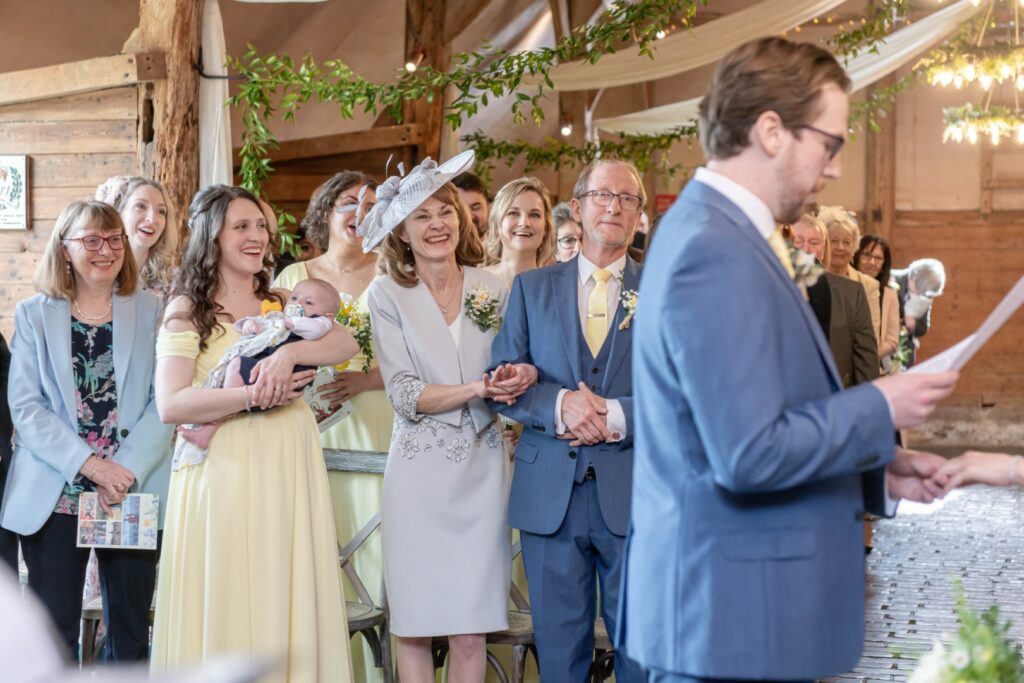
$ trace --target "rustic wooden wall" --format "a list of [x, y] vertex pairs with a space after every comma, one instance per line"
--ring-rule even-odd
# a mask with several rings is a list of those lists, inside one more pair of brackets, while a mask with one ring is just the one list
[[[422, 145], [426, 137], [421, 124], [404, 124], [377, 127], [357, 133], [346, 133], [282, 142], [279, 148], [271, 153], [274, 172], [265, 189], [266, 194], [277, 208], [292, 214], [297, 221], [301, 221], [313, 192], [334, 174], [344, 170], [361, 171], [382, 182], [386, 174], [398, 174], [398, 165], [403, 163], [406, 173], [429, 152]], [[238, 148], [233, 152], [238, 160]]]
[[137, 132], [139, 86], [129, 86], [90, 93], [0, 107], [0, 154], [28, 154], [29, 160], [31, 229], [27, 231], [0, 231], [0, 331], [9, 340], [13, 331], [14, 308], [17, 302], [34, 294], [32, 276], [57, 217], [70, 201], [93, 198], [97, 185], [112, 175], [136, 174], [138, 137]]

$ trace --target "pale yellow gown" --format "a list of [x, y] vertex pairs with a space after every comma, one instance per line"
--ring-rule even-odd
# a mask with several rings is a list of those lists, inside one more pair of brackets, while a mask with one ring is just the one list
[[[320, 443], [324, 448], [385, 453], [389, 450], [393, 425], [393, 412], [384, 390], [362, 392], [351, 401], [352, 413], [321, 435]], [[381, 509], [382, 476], [374, 474], [329, 472], [328, 477], [333, 503], [333, 511], [338, 543], [344, 546], [367, 521]], [[375, 600], [379, 601], [382, 572], [382, 549], [379, 530], [355, 553], [353, 560], [356, 571]], [[374, 667], [372, 655], [364, 639], [358, 635], [352, 642], [353, 668], [359, 681], [374, 682], [382, 679], [381, 670]], [[305, 263], [299, 262], [284, 269], [275, 280], [274, 286], [291, 290], [300, 282], [309, 278]], [[359, 313], [369, 313], [365, 289], [354, 303]], [[358, 354], [349, 361], [349, 369], [360, 371], [366, 362], [365, 356]], [[355, 595], [348, 586], [349, 599], [355, 599]], [[377, 367], [375, 358], [369, 367]]]
[[[211, 441], [205, 462], [172, 472], [160, 563], [151, 663], [153, 673], [195, 665], [231, 653], [273, 659], [282, 667], [268, 680], [295, 682], [353, 681], [343, 593], [329, 487], [313, 414], [304, 401], [295, 402], [263, 413], [242, 414], [224, 421]], [[206, 351], [199, 353], [198, 334], [161, 332], [157, 345], [158, 357], [177, 356], [196, 358], [194, 385], [204, 384], [209, 371], [239, 334], [227, 326], [223, 335], [213, 334]]]

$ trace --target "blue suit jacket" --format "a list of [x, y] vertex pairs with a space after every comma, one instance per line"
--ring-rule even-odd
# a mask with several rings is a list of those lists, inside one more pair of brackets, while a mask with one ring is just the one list
[[[502, 326], [492, 345], [491, 367], [504, 363], [532, 363], [539, 371], [539, 383], [526, 391], [513, 406], [494, 404], [495, 410], [523, 424], [524, 430], [516, 450], [516, 461], [510, 500], [510, 525], [534, 534], [555, 533], [565, 517], [573, 484], [577, 456], [588, 447], [596, 473], [600, 509], [609, 530], [622, 537], [627, 530], [633, 463], [633, 397], [630, 358], [634, 326], [618, 329], [625, 313], [619, 305], [605, 344], [611, 344], [604, 381], [596, 393], [608, 399], [619, 399], [627, 422], [626, 437], [618, 443], [576, 448], [555, 436], [555, 404], [560, 389], [577, 390], [579, 382], [589, 380], [583, 374], [581, 353], [582, 335], [579, 318], [578, 295], [579, 273], [577, 259], [573, 260], [520, 274], [514, 282]], [[635, 289], [639, 284], [640, 266], [628, 257], [623, 275], [624, 289]]]
[[893, 425], [884, 396], [871, 384], [843, 391], [819, 323], [763, 238], [738, 207], [707, 185], [691, 181], [661, 224], [646, 261], [639, 296], [633, 364], [636, 387], [636, 457], [632, 514], [623, 574], [618, 640], [632, 658], [650, 668], [708, 678], [812, 679], [853, 669], [862, 651], [864, 616], [863, 514], [868, 497], [881, 512], [883, 467], [894, 457]]
[[[65, 484], [72, 482], [92, 450], [77, 433], [77, 413], [71, 354], [70, 302], [39, 294], [16, 305], [16, 331], [13, 339], [8, 398], [15, 428], [14, 450], [0, 513], [0, 525], [25, 536], [37, 532], [48, 519]], [[155, 340], [161, 306], [157, 297], [145, 291], [128, 296], [113, 295], [113, 359], [117, 397], [119, 447], [113, 460], [135, 473], [136, 482], [131, 491], [160, 494], [161, 525], [165, 510], [170, 469], [170, 440], [174, 425], [164, 425], [157, 414], [152, 385], [155, 366]]]

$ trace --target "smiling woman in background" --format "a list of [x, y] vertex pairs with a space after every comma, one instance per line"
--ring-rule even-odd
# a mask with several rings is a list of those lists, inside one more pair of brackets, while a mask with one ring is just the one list
[[174, 206], [161, 184], [148, 178], [115, 176], [109, 179], [97, 189], [96, 199], [111, 205], [117, 210], [124, 224], [132, 252], [138, 267], [142, 287], [157, 294], [164, 302], [169, 298], [175, 274], [173, 265], [177, 256], [178, 244], [178, 225]]
[[489, 230], [486, 244], [487, 256], [490, 263], [484, 270], [499, 275], [509, 288], [517, 274], [546, 265], [550, 262], [554, 249], [554, 231], [550, 198], [544, 184], [535, 177], [524, 177], [509, 182], [497, 192], [489, 216]]
[[895, 367], [887, 357], [896, 352], [899, 346], [900, 326], [898, 292], [891, 284], [892, 255], [889, 245], [882, 237], [875, 235], [864, 235], [861, 239], [859, 248], [853, 259], [853, 267], [862, 273], [877, 280], [880, 288], [879, 303], [881, 314], [878, 354], [886, 371]]

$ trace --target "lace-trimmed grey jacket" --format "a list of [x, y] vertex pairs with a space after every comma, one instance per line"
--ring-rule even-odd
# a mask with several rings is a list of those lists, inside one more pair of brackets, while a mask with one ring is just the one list
[[[403, 287], [386, 275], [377, 278], [369, 287], [368, 300], [375, 343], [386, 393], [398, 417], [411, 422], [418, 422], [425, 416], [415, 410], [418, 400], [426, 384], [454, 385], [478, 380], [490, 366], [491, 346], [495, 334], [493, 330], [483, 331], [465, 314], [464, 303], [467, 294], [478, 284], [485, 286], [494, 298], [499, 299], [502, 314], [507, 303], [508, 289], [499, 277], [476, 268], [465, 267], [463, 290], [459, 298], [464, 314], [456, 323], [461, 326], [461, 344], [458, 350], [439, 308], [423, 282], [411, 288]], [[480, 398], [474, 398], [466, 405], [429, 416], [433, 419], [453, 427], [460, 426], [464, 406], [468, 408], [475, 432], [479, 433], [494, 421], [494, 414]]]

